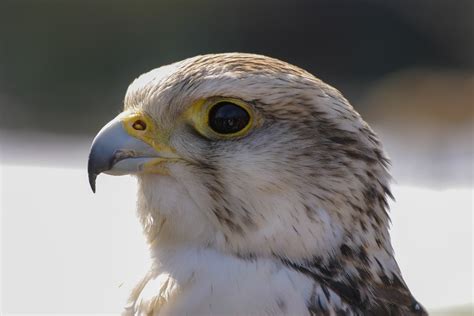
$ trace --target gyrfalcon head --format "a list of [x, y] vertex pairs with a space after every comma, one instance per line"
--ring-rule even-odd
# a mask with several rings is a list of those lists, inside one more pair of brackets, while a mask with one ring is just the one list
[[300, 68], [272, 58], [251, 54], [229, 53], [199, 56], [155, 69], [137, 78], [129, 87], [125, 97], [124, 110], [99, 133], [92, 146], [89, 163], [89, 175], [93, 188], [98, 173], [137, 175], [138, 183], [138, 213], [150, 243], [183, 244], [210, 248], [243, 258], [264, 257], [275, 258], [300, 267], [319, 267], [308, 270], [347, 285], [352, 282], [360, 285], [360, 301], [390, 301], [394, 295], [378, 295], [379, 286], [393, 287], [400, 293], [397, 304], [409, 304], [414, 311], [422, 310], [407, 290], [395, 261], [388, 231], [387, 197], [391, 196], [389, 186], [388, 160], [377, 137], [340, 92]]

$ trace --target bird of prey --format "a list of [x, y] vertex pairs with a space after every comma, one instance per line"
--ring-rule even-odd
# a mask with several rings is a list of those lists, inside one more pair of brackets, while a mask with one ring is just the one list
[[101, 173], [114, 175], [133, 174], [138, 180], [137, 212], [151, 251], [152, 265], [148, 273], [133, 291], [124, 313], [144, 315], [426, 315], [425, 310], [413, 297], [404, 281], [394, 256], [388, 229], [389, 221], [387, 198], [391, 197], [389, 186], [388, 160], [376, 135], [340, 92], [304, 70], [279, 60], [255, 54], [225, 53], [198, 56], [155, 69], [136, 78], [126, 92], [123, 112], [103, 127], [92, 143], [88, 164], [89, 181], [94, 192], [96, 176]]

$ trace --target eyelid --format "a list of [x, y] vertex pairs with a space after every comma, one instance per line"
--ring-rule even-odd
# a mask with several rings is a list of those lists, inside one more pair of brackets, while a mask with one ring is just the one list
[[[231, 139], [245, 136], [249, 131], [257, 126], [261, 125], [261, 119], [251, 105], [246, 102], [239, 99], [228, 97], [210, 97], [212, 98], [198, 100], [192, 104], [184, 114], [186, 121], [190, 122], [193, 127], [201, 134], [207, 138], [214, 139]], [[230, 134], [221, 134], [214, 131], [209, 127], [209, 113], [213, 106], [222, 102], [229, 102], [241, 107], [246, 110], [250, 117], [250, 120], [247, 126], [238, 132]]]

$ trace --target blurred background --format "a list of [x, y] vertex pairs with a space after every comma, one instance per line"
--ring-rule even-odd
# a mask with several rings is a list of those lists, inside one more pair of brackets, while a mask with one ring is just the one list
[[397, 257], [406, 280], [415, 295], [430, 311], [438, 314], [469, 315], [473, 304], [473, 210], [474, 42], [474, 0], [416, 0], [385, 1], [367, 0], [249, 0], [231, 1], [201, 0], [119, 1], [1, 0], [0, 5], [0, 132], [1, 282], [0, 311], [4, 313], [119, 313], [124, 305], [129, 289], [147, 268], [147, 249], [134, 213], [135, 181], [129, 177], [100, 177], [96, 196], [89, 191], [85, 169], [89, 145], [96, 132], [121, 110], [124, 93], [130, 82], [140, 74], [156, 67], [199, 54], [236, 51], [266, 54], [302, 67], [341, 91], [381, 137], [392, 161], [396, 202], [392, 202], [392, 237]]

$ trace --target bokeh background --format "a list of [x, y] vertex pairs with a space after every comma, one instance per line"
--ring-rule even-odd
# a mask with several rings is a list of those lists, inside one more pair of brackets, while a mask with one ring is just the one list
[[473, 301], [473, 241], [472, 237], [474, 88], [474, 2], [470, 0], [403, 0], [397, 1], [355, 0], [246, 0], [234, 1], [200, 0], [119, 1], [1, 0], [0, 5], [0, 128], [1, 286], [0, 311], [4, 313], [119, 313], [126, 300], [128, 289], [147, 267], [147, 250], [134, 214], [134, 180], [129, 177], [100, 177], [97, 195], [89, 191], [85, 169], [89, 144], [100, 127], [120, 111], [126, 87], [138, 75], [153, 68], [199, 54], [232, 51], [259, 53], [282, 59], [306, 69], [341, 91], [379, 134], [392, 161], [396, 202], [392, 202], [393, 241], [397, 257], [407, 282], [417, 298], [433, 313], [454, 315], [471, 314]]

